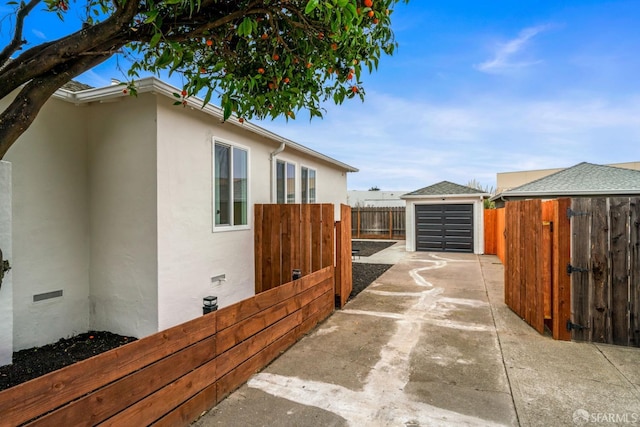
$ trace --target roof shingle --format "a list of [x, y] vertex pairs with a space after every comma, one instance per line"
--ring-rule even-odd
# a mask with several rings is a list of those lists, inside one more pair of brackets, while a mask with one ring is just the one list
[[403, 195], [403, 196], [430, 196], [453, 195], [466, 195], [464, 194], [477, 195], [486, 194], [484, 191], [469, 187], [449, 182], [450, 181], [442, 181], [440, 182]]

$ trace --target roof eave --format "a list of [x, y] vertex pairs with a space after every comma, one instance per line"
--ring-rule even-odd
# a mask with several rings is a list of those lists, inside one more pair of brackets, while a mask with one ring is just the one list
[[[241, 123], [237, 120], [228, 120], [224, 123], [229, 123], [271, 140], [279, 144], [283, 143], [293, 149], [331, 164], [347, 172], [358, 172], [358, 169], [274, 133], [247, 121]], [[75, 92], [64, 89], [57, 90], [54, 94], [54, 98], [77, 104], [105, 101], [130, 95], [123, 93], [123, 85], [111, 85], [100, 88], [94, 88]], [[180, 90], [154, 77], [147, 77], [136, 81], [137, 93], [152, 93], [164, 95], [169, 98], [173, 98], [173, 94]], [[188, 107], [200, 110], [222, 121], [224, 116], [222, 109], [211, 104], [203, 105], [203, 100], [196, 97], [190, 97], [186, 99]]]
[[448, 198], [446, 199], [455, 198], [459, 199], [466, 198], [477, 198], [484, 199], [489, 197], [491, 195], [488, 193], [479, 193], [475, 194], [455, 194], [433, 195], [416, 195], [406, 194], [399, 197], [402, 199], [439, 199]]

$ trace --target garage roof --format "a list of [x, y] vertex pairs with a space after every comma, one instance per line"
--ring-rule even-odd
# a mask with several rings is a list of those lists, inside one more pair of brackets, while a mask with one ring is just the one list
[[489, 194], [481, 190], [470, 187], [457, 184], [447, 181], [442, 181], [440, 182], [403, 195], [401, 198], [421, 198], [436, 197], [441, 198], [444, 196], [454, 196], [469, 195], [474, 196], [489, 197]]

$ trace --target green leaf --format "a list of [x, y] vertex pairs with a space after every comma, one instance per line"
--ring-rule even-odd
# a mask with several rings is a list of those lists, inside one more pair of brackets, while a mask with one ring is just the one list
[[309, 14], [318, 7], [319, 1], [320, 0], [309, 0], [305, 8], [305, 14]]
[[159, 13], [159, 11], [158, 9], [154, 9], [148, 12], [147, 13], [147, 17], [144, 22], [146, 24], [153, 22], [154, 22], [157, 17]]
[[157, 45], [160, 41], [162, 37], [162, 33], [158, 32], [156, 32], [152, 37], [149, 43], [149, 47], [152, 48], [156, 47]]
[[251, 34], [253, 27], [253, 23], [251, 18], [245, 17], [238, 27], [237, 32], [239, 36], [248, 36]]

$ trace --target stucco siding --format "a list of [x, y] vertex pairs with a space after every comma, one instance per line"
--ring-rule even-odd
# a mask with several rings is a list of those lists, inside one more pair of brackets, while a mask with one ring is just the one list
[[156, 128], [155, 96], [145, 93], [137, 98], [124, 98], [111, 103], [95, 104], [89, 107], [88, 124], [89, 158], [91, 259], [90, 263], [91, 313], [91, 327], [120, 334], [142, 337], [158, 331], [157, 294], [157, 237]]
[[[14, 309], [14, 350], [51, 343], [54, 339], [86, 331], [89, 326], [89, 290], [88, 285], [89, 245], [87, 207], [88, 203], [86, 132], [86, 115], [88, 109], [51, 99], [43, 108], [33, 124], [10, 149], [4, 159], [12, 163], [13, 185], [13, 266], [12, 270]], [[62, 296], [35, 302], [33, 296], [61, 290]]]
[[[0, 366], [12, 363], [13, 345], [13, 298], [12, 275], [11, 270], [5, 274], [0, 287]], [[11, 163], [4, 161], [0, 161], [0, 248], [2, 251], [2, 257], [0, 260], [5, 259], [13, 263], [12, 250], [12, 222], [11, 201], [12, 197], [11, 178]]]

